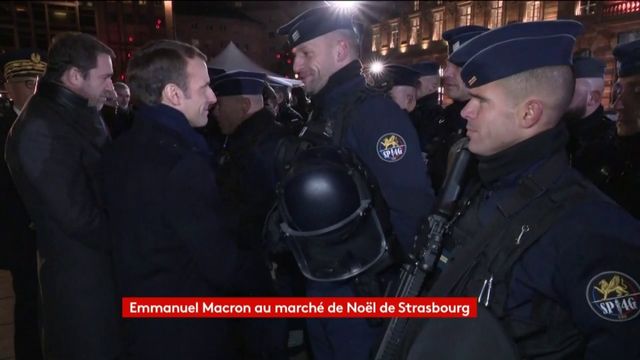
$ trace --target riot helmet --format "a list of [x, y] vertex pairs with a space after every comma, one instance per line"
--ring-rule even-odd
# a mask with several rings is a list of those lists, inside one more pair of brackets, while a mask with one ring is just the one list
[[297, 157], [277, 189], [278, 207], [281, 219], [280, 228], [302, 272], [307, 278], [318, 281], [334, 281], [343, 280], [360, 274], [380, 260], [388, 249], [388, 243], [372, 193], [373, 188], [368, 181], [366, 171], [353, 154], [342, 148], [326, 146], [311, 148], [303, 151]]

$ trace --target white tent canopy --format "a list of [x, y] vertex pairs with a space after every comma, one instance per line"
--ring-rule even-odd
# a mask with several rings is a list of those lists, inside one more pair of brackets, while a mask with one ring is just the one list
[[215, 57], [208, 61], [208, 66], [210, 67], [222, 69], [226, 71], [242, 70], [265, 73], [271, 78], [277, 81], [286, 83], [293, 87], [302, 86], [302, 82], [298, 80], [285, 78], [263, 68], [254, 62], [247, 56], [231, 41], [223, 51]]

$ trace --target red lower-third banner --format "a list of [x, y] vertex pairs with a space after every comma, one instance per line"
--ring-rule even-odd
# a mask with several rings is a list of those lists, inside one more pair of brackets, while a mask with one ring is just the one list
[[123, 297], [122, 302], [122, 317], [127, 318], [389, 318], [393, 317], [410, 318], [430, 317], [439, 318], [475, 318], [477, 314], [477, 299], [469, 297], [423, 297], [401, 298], [373, 297]]

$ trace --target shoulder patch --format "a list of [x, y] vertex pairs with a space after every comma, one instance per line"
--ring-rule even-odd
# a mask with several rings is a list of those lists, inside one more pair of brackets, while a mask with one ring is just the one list
[[606, 320], [617, 322], [621, 322], [630, 320], [636, 317], [640, 312], [638, 305], [640, 301], [640, 288], [637, 281], [628, 275], [624, 273], [616, 271], [607, 271], [594, 276], [587, 285], [586, 294], [587, 301], [594, 312], [600, 317]]
[[386, 133], [379, 138], [377, 142], [377, 152], [380, 159], [386, 162], [396, 162], [402, 159], [406, 153], [407, 147], [405, 140], [397, 133]]

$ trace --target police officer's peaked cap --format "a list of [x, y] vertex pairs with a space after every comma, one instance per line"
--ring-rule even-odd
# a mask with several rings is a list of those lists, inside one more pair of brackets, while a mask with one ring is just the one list
[[[547, 36], [559, 34], [569, 34], [575, 37], [583, 33], [583, 25], [579, 22], [572, 20], [558, 20], [554, 21], [546, 21], [515, 23], [498, 28], [477, 36], [482, 36], [481, 41], [469, 41], [452, 53], [449, 58], [449, 61], [461, 67], [472, 57], [489, 46], [499, 42], [517, 38]], [[544, 55], [547, 51], [546, 49], [540, 49], [541, 53], [540, 55]]]
[[571, 21], [547, 21], [538, 22], [536, 26], [523, 26], [527, 23], [521, 23], [509, 25], [490, 31], [476, 37], [457, 51], [467, 51], [478, 48], [482, 49], [470, 58], [462, 68], [461, 77], [467, 87], [473, 88], [526, 71], [548, 66], [566, 65], [572, 66], [572, 50], [577, 36], [584, 29], [580, 23]]
[[225, 73], [225, 70], [220, 68], [212, 67], [208, 67], [208, 72], [211, 82], [213, 82], [213, 79], [216, 77], [220, 76], [220, 75]]
[[581, 78], [604, 78], [605, 63], [597, 59], [591, 57], [582, 56], [578, 57], [573, 57], [573, 66], [574, 74], [576, 79]]
[[288, 23], [280, 27], [276, 32], [280, 35], [287, 35], [289, 43], [293, 48], [300, 44], [320, 36], [336, 30], [345, 29], [351, 30], [357, 33], [355, 26], [354, 28], [352, 13], [346, 10], [331, 6], [325, 6], [310, 9], [299, 15]]
[[619, 45], [614, 49], [613, 54], [617, 61], [618, 76], [622, 77], [626, 77], [638, 74], [640, 74], [640, 40], [630, 42]]
[[266, 74], [262, 73], [239, 70], [237, 71], [231, 71], [220, 75], [213, 80], [213, 87], [216, 95], [221, 97], [225, 96], [244, 95], [261, 95], [266, 81]]
[[392, 86], [416, 86], [419, 78], [421, 76], [419, 72], [407, 66], [394, 64], [384, 66], [385, 77], [391, 81]]
[[474, 25], [468, 25], [459, 27], [446, 31], [442, 34], [442, 38], [448, 43], [448, 53], [450, 54], [456, 50], [461, 46], [473, 38], [489, 30], [488, 28], [480, 26]]
[[13, 78], [42, 76], [46, 69], [46, 53], [40, 50], [31, 48], [26, 48], [13, 51], [0, 55], [0, 68], [5, 80], [9, 80]]
[[277, 89], [281, 89], [290, 88], [293, 86], [292, 85], [282, 80], [275, 77], [269, 76], [267, 76], [267, 82], [272, 88]]
[[422, 62], [409, 66], [415, 71], [419, 72], [420, 76], [427, 76], [438, 75], [440, 66], [438, 63], [433, 62], [429, 61], [424, 61], [426, 62]]

